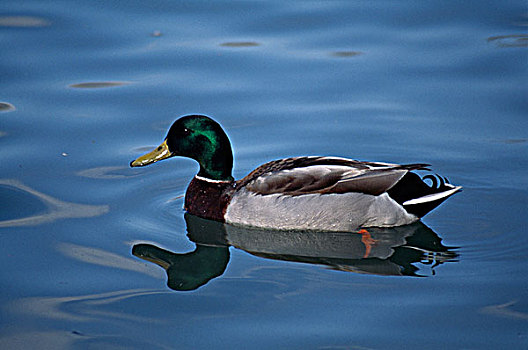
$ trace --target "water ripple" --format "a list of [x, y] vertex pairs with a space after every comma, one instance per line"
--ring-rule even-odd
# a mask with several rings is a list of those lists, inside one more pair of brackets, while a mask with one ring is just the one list
[[2, 16], [0, 19], [0, 26], [5, 27], [43, 27], [48, 26], [52, 23], [44, 18], [29, 16]]
[[511, 310], [513, 306], [519, 302], [514, 300], [502, 304], [496, 305], [491, 305], [481, 308], [480, 312], [484, 314], [488, 314], [496, 316], [511, 318], [523, 320], [528, 320], [528, 313], [514, 310]]
[[39, 199], [46, 205], [47, 209], [45, 213], [14, 219], [0, 221], [0, 227], [33, 226], [52, 222], [60, 219], [73, 218], [80, 218], [93, 217], [105, 214], [109, 211], [109, 205], [88, 205], [62, 201], [31, 188], [14, 179], [0, 179], [0, 185], [9, 186], [27, 193]]
[[123, 172], [119, 173], [119, 171], [124, 170], [128, 170], [128, 167], [122, 166], [101, 166], [103, 167], [98, 167], [82, 170], [76, 173], [79, 177], [80, 176], [88, 178], [101, 179], [121, 179], [139, 176], [139, 174], [132, 174], [128, 172]]
[[90, 82], [78, 83], [69, 85], [69, 87], [74, 88], [94, 89], [95, 88], [104, 88], [120, 86], [126, 85], [130, 84], [130, 82], [122, 81], [108, 81], [104, 82]]
[[[130, 290], [121, 290], [96, 294], [60, 297], [32, 297], [16, 300], [11, 305], [12, 312], [31, 314], [48, 318], [66, 320], [71, 322], [76, 321], [89, 321], [101, 319], [100, 311], [95, 309], [94, 305], [112, 304], [123, 300], [140, 296], [156, 294], [165, 294], [169, 292], [147, 289], [132, 289]], [[109, 311], [105, 313], [104, 318], [112, 317], [116, 319], [145, 322], [143, 318], [129, 314]], [[154, 319], [150, 319], [149, 322], [161, 322]]]
[[519, 47], [528, 47], [528, 34], [516, 34], [514, 35], [502, 35], [489, 37], [487, 40], [489, 42], [494, 42], [497, 46], [502, 48]]
[[60, 243], [57, 249], [66, 256], [73, 258], [86, 263], [114, 268], [136, 272], [157, 278], [163, 278], [163, 274], [156, 270], [154, 270], [135, 260], [123, 257], [120, 255], [97, 248], [78, 245], [70, 243]]
[[16, 110], [16, 108], [11, 104], [7, 102], [0, 102], [0, 112], [7, 112]]
[[230, 47], [234, 48], [243, 47], [252, 47], [259, 46], [260, 44], [256, 42], [248, 41], [242, 41], [240, 42], [225, 42], [220, 44], [220, 46], [225, 47]]

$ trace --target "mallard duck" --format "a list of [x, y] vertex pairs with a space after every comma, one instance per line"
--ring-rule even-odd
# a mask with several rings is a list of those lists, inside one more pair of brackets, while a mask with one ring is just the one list
[[[337, 157], [319, 156], [307, 156], [282, 159], [271, 161], [258, 167], [241, 180], [235, 181], [232, 175], [233, 157], [230, 141], [221, 126], [209, 117], [201, 115], [188, 115], [180, 118], [173, 123], [163, 143], [151, 152], [140, 157], [130, 163], [131, 167], [140, 167], [175, 156], [189, 157], [197, 161], [200, 167], [198, 174], [190, 182], [185, 195], [185, 210], [193, 215], [230, 224], [274, 229], [291, 230], [353, 231], [361, 227], [391, 227], [409, 224], [418, 220], [453, 194], [461, 190], [461, 186], [453, 186], [444, 177], [428, 175], [421, 178], [412, 170], [428, 170], [428, 164], [407, 164], [403, 165], [375, 162], [367, 162]], [[432, 181], [430, 186], [425, 181], [426, 177]]]

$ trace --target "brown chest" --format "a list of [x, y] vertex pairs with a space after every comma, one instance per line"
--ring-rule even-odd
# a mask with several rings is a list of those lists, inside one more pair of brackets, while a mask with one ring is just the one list
[[188, 187], [185, 197], [185, 210], [189, 213], [204, 218], [224, 222], [224, 216], [231, 197], [234, 186], [233, 182], [211, 182], [194, 177]]

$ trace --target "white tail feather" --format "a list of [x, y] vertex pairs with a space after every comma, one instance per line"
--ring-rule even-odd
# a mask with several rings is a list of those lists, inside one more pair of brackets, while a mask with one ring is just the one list
[[412, 205], [429, 202], [435, 201], [444, 198], [448, 197], [453, 194], [460, 190], [463, 187], [459, 186], [453, 186], [449, 184], [445, 184], [445, 186], [450, 187], [450, 189], [439, 193], [432, 194], [417, 198], [406, 201], [402, 204], [405, 206], [408, 205]]

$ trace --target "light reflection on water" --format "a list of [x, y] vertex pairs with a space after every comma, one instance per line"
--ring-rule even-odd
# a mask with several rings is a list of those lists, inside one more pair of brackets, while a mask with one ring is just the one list
[[93, 82], [77, 83], [69, 85], [70, 87], [75, 88], [93, 89], [100, 88], [106, 88], [120, 86], [130, 84], [130, 82], [120, 82], [114, 81], [116, 82]]
[[11, 104], [7, 102], [0, 102], [0, 112], [5, 112], [14, 111], [16, 108]]
[[51, 25], [51, 22], [43, 18], [28, 16], [0, 16], [0, 27], [43, 27]]
[[[65, 202], [35, 190], [14, 179], [0, 179], [0, 184], [9, 187], [19, 190], [31, 195], [46, 205], [46, 212], [23, 217], [0, 221], [0, 228], [5, 227], [30, 226], [36, 226], [45, 223], [49, 223], [57, 220], [71, 218], [80, 218], [95, 217], [106, 213], [110, 210], [108, 205], [102, 205], [96, 206]], [[35, 206], [35, 204], [30, 203], [26, 203], [27, 207]], [[8, 211], [4, 209], [4, 212]]]

